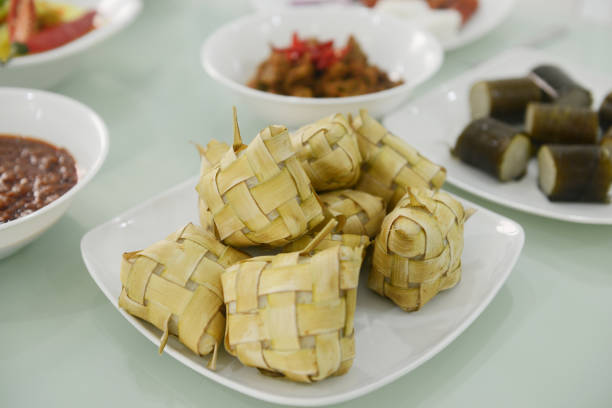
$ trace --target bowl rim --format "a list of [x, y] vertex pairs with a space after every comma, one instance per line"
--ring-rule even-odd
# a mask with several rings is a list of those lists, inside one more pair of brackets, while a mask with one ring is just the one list
[[[200, 62], [204, 69], [210, 77], [235, 91], [254, 97], [274, 102], [296, 105], [338, 105], [358, 103], [364, 103], [409, 92], [435, 74], [441, 66], [444, 58], [444, 51], [439, 41], [430, 33], [409, 22], [400, 19], [396, 17], [361, 7], [337, 5], [327, 5], [325, 6], [314, 6], [292, 9], [284, 9], [277, 12], [266, 11], [253, 13], [235, 19], [221, 26], [205, 39], [200, 49]], [[340, 11], [357, 15], [364, 15], [374, 18], [387, 20], [398, 28], [408, 31], [413, 35], [423, 35], [432, 48], [435, 58], [432, 68], [406, 81], [400, 85], [389, 89], [361, 95], [345, 97], [313, 98], [282, 95], [275, 94], [251, 88], [226, 76], [223, 72], [215, 67], [210, 54], [212, 46], [218, 39], [229, 31], [237, 28], [252, 20], [261, 21], [272, 19], [279, 16], [300, 14], [307, 15], [318, 12], [328, 12], [330, 11]]]
[[[98, 172], [103, 164], [108, 154], [109, 146], [109, 140], [108, 129], [102, 118], [92, 109], [86, 105], [72, 98], [52, 92], [36, 89], [12, 87], [0, 87], [0, 95], [12, 94], [18, 96], [29, 93], [40, 95], [45, 98], [49, 98], [66, 102], [77, 110], [81, 110], [92, 120], [94, 127], [98, 130], [95, 134], [101, 145], [101, 150], [83, 178], [79, 177], [76, 184], [54, 201], [29, 214], [4, 223], [0, 224], [0, 233], [18, 225], [31, 221], [51, 211], [65, 202], [71, 200], [74, 195], [89, 183]], [[33, 136], [41, 140], [46, 139]]]
[[115, 34], [132, 23], [141, 12], [143, 7], [143, 0], [121, 0], [120, 7], [127, 7], [132, 11], [124, 17], [119, 19], [109, 19], [104, 12], [100, 12], [99, 7], [103, 0], [100, 0], [95, 7], [103, 21], [101, 25], [88, 33], [68, 43], [53, 49], [35, 54], [27, 55], [12, 59], [3, 65], [0, 69], [15, 69], [30, 66], [34, 66], [58, 59], [64, 58], [83, 51], [101, 42]]

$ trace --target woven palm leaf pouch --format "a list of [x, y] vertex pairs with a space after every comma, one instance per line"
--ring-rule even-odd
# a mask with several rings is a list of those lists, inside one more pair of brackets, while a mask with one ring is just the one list
[[[370, 240], [368, 236], [364, 235], [341, 233], [332, 232], [328, 234], [328, 235], [321, 239], [318, 245], [311, 250], [314, 251], [318, 251], [337, 246], [360, 247], [365, 250], [370, 244]], [[283, 247], [283, 252], [303, 251], [310, 243], [313, 240], [314, 236], [310, 234], [305, 235], [299, 239]]]
[[396, 136], [392, 134], [364, 110], [361, 110], [358, 116], [352, 118], [352, 125], [356, 132], [360, 151], [363, 158], [363, 163], [361, 176], [355, 188], [383, 198], [388, 204], [387, 210], [392, 210], [401, 197], [411, 188], [426, 188], [436, 190], [442, 186], [446, 177], [446, 170], [423, 156], [414, 148]]
[[464, 210], [462, 204], [445, 192], [417, 189], [411, 189], [397, 204], [394, 210], [387, 215], [383, 221], [379, 235], [375, 238], [373, 262], [367, 285], [379, 294], [389, 298], [405, 311], [419, 310], [440, 291], [451, 288], [457, 284], [461, 276], [461, 257], [463, 249], [463, 233], [464, 223], [472, 212]]
[[318, 251], [313, 251], [323, 236], [329, 234], [331, 228], [326, 228], [302, 251], [257, 257], [242, 261], [227, 269], [222, 278], [227, 319], [225, 347], [230, 354], [234, 355], [245, 365], [258, 368], [264, 373], [284, 376], [294, 381], [305, 382], [319, 381], [327, 377], [346, 373], [352, 365], [355, 352], [353, 326], [359, 273], [362, 261], [363, 248], [338, 245]]
[[209, 361], [209, 368], [215, 369], [217, 347], [223, 340], [225, 325], [221, 276], [226, 267], [248, 257], [248, 255], [224, 245], [208, 232], [192, 224], [188, 224], [163, 240], [156, 243], [143, 250], [123, 254], [121, 269], [122, 290], [119, 299], [119, 306], [129, 313], [150, 323], [163, 331], [160, 347], [161, 354], [170, 334], [177, 336], [182, 343], [198, 355], [206, 355], [214, 351], [213, 356]]
[[324, 214], [327, 220], [332, 219], [338, 220], [339, 224], [336, 228], [337, 232], [346, 234], [365, 235], [372, 238], [375, 237], [379, 230], [383, 219], [386, 213], [383, 199], [362, 191], [346, 189], [324, 193], [319, 196], [324, 206]]
[[361, 157], [355, 133], [347, 119], [343, 114], [335, 114], [303, 127], [291, 135], [291, 140], [299, 160], [311, 181], [316, 191], [322, 191], [350, 187], [356, 183], [360, 175]]
[[242, 144], [234, 109], [234, 145], [219, 158], [200, 147], [202, 163], [199, 182], [196, 188], [199, 195], [200, 219], [202, 226], [214, 232], [222, 242], [236, 247], [259, 246], [281, 247], [305, 234], [323, 220], [322, 207], [309, 179], [299, 162], [290, 141], [290, 135], [285, 127], [273, 125], [261, 130], [248, 146]]

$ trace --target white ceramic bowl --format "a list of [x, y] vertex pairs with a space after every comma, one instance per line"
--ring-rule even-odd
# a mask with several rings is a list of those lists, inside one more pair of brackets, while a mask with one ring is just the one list
[[116, 33], [132, 22], [140, 12], [142, 8], [142, 0], [69, 0], [65, 2], [84, 8], [95, 8], [99, 14], [96, 21], [100, 26], [83, 36], [63, 46], [44, 52], [15, 58], [0, 68], [0, 86], [22, 86], [36, 88], [47, 88], [53, 86], [74, 72], [86, 55], [85, 51]]
[[75, 159], [78, 173], [78, 182], [66, 193], [48, 205], [30, 214], [5, 223], [0, 224], [0, 259], [7, 256], [32, 241], [57, 221], [66, 210], [74, 197], [92, 178], [100, 168], [107, 154], [108, 148], [108, 133], [104, 122], [94, 111], [77, 101], [61, 95], [37, 90], [17, 88], [0, 88], [0, 133], [21, 135], [34, 137], [67, 149]]
[[[439, 68], [443, 59], [443, 52], [437, 40], [431, 35], [391, 16], [382, 15], [361, 7], [309, 7], [301, 9], [282, 10], [276, 13], [265, 12], [240, 18], [220, 28], [207, 39], [201, 49], [201, 61], [206, 72], [213, 78], [230, 89], [239, 97], [238, 102], [269, 123], [279, 123], [293, 128], [336, 112], [356, 112], [363, 107], [376, 117], [384, 115], [398, 106], [410, 93], [413, 88], [433, 75]], [[404, 79], [404, 84], [384, 91], [358, 96], [338, 98], [307, 98], [277, 95], [249, 88], [245, 84], [254, 73], [258, 64], [270, 54], [270, 44], [286, 46], [295, 30], [301, 36], [314, 36], [321, 40], [333, 39], [336, 45], [344, 45], [349, 35], [354, 35], [369, 58], [370, 63], [376, 64], [388, 73], [392, 79]]]

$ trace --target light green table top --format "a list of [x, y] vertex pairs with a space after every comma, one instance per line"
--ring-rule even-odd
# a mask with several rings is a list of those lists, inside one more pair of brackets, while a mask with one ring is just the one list
[[[169, 407], [252, 407], [268, 405], [226, 388], [190, 370], [167, 355], [158, 356], [154, 345], [136, 331], [111, 305], [88, 275], [78, 247], [84, 233], [98, 224], [193, 175], [198, 169], [198, 158], [191, 141], [205, 142], [212, 137], [231, 140], [231, 107], [234, 102], [222, 88], [205, 75], [199, 64], [199, 48], [203, 39], [222, 23], [248, 12], [247, 2], [151, 0], [145, 4], [143, 13], [133, 26], [99, 47], [74, 77], [53, 89], [88, 104], [101, 115], [109, 127], [111, 142], [109, 156], [100, 173], [76, 198], [67, 214], [38, 240], [0, 264], [0, 407], [93, 407], [126, 406]], [[354, 408], [410, 406], [447, 407], [477, 406], [602, 407], [612, 405], [612, 228], [573, 224], [545, 219], [504, 208], [451, 188], [465, 197], [522, 223], [526, 233], [526, 246], [509, 280], [481, 316], [455, 341], [427, 363], [392, 384], [342, 406]], [[612, 26], [583, 21], [575, 14], [557, 12], [542, 21], [545, 8], [526, 0], [518, 6], [509, 19], [487, 37], [467, 47], [447, 54], [442, 71], [417, 91], [417, 95], [509, 47], [530, 41], [538, 47], [576, 60], [590, 69], [612, 74]], [[249, 114], [248, 106], [238, 106], [243, 134], [253, 134], [265, 124]], [[559, 20], [571, 22], [565, 29], [554, 30]]]

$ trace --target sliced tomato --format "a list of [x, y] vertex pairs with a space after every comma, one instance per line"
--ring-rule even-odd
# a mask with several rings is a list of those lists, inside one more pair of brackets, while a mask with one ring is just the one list
[[97, 12], [93, 10], [83, 14], [80, 18], [51, 27], [41, 31], [32, 36], [25, 42], [28, 52], [33, 53], [45, 51], [59, 47], [85, 34], [94, 28], [93, 22]]
[[19, 42], [24, 43], [32, 36], [36, 33], [37, 21], [34, 0], [10, 0], [9, 12], [7, 18], [7, 22], [9, 33], [9, 38], [11, 42]]

